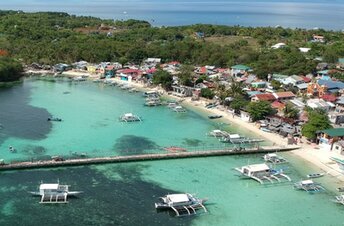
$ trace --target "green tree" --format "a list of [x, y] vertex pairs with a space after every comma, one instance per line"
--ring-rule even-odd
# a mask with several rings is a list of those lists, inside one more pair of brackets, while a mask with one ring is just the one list
[[296, 119], [298, 118], [299, 110], [297, 108], [293, 107], [294, 106], [290, 103], [288, 103], [284, 106], [286, 107], [283, 109], [284, 116], [288, 118]]
[[23, 69], [21, 64], [18, 62], [8, 57], [2, 56], [4, 57], [0, 57], [0, 82], [10, 82], [19, 80], [23, 75], [22, 73]]
[[247, 107], [247, 110], [252, 120], [255, 121], [263, 119], [267, 116], [271, 115], [276, 112], [275, 111], [274, 108], [273, 110], [270, 103], [266, 101], [259, 101], [257, 102], [250, 102]]
[[271, 82], [271, 86], [272, 86], [274, 90], [279, 90], [281, 88], [282, 84], [282, 83], [276, 80], [272, 80]]
[[303, 126], [301, 131], [302, 135], [309, 139], [314, 140], [316, 137], [316, 131], [321, 130], [332, 128], [332, 127], [329, 120], [328, 115], [325, 111], [315, 110], [308, 109], [307, 114], [308, 112], [308, 122], [305, 124]]
[[179, 75], [178, 74], [179, 80], [181, 85], [189, 86], [193, 86], [192, 78], [193, 66], [189, 65], [182, 65]]
[[249, 101], [247, 100], [242, 96], [238, 96], [232, 99], [234, 100], [231, 101], [229, 106], [237, 113], [242, 109], [246, 107], [248, 105]]
[[215, 95], [215, 94], [211, 89], [207, 88], [202, 88], [201, 91], [201, 96], [208, 99], [212, 99]]
[[165, 90], [171, 90], [172, 82], [173, 80], [172, 75], [167, 72], [162, 70], [159, 70], [155, 72], [153, 76], [153, 84], [157, 85], [161, 85]]

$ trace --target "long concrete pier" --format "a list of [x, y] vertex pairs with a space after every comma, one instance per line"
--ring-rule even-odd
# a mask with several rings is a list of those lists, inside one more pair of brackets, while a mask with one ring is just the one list
[[146, 161], [157, 160], [178, 159], [185, 158], [208, 157], [215, 156], [236, 155], [251, 154], [263, 153], [276, 152], [288, 151], [295, 150], [301, 147], [294, 145], [289, 145], [287, 146], [264, 146], [257, 148], [250, 148], [242, 150], [235, 149], [217, 150], [198, 151], [188, 152], [167, 153], [157, 154], [147, 154], [135, 155], [123, 156], [101, 157], [90, 158], [70, 159], [65, 160], [61, 161], [51, 160], [47, 160], [31, 162], [20, 162], [5, 164], [0, 165], [0, 170], [9, 170], [30, 169], [37, 168], [60, 167], [75, 166], [95, 164], [115, 163], [130, 162]]

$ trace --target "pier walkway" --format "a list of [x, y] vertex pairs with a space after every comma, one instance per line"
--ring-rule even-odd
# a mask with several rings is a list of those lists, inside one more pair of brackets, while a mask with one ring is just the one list
[[287, 146], [262, 146], [258, 148], [235, 149], [217, 150], [198, 151], [170, 153], [152, 154], [131, 155], [127, 156], [98, 157], [90, 158], [70, 159], [61, 161], [51, 160], [44, 160], [32, 162], [20, 162], [5, 164], [0, 164], [0, 170], [11, 170], [28, 169], [37, 168], [60, 167], [75, 166], [95, 164], [115, 163], [128, 162], [148, 161], [155, 160], [177, 159], [186, 158], [206, 157], [217, 156], [233, 155], [254, 154], [261, 153], [278, 152], [295, 150], [301, 147], [294, 145], [289, 145]]

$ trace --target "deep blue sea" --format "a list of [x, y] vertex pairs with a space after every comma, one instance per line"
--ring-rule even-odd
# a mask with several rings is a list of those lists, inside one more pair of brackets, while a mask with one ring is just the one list
[[344, 0], [327, 1], [321, 0], [288, 0], [284, 0], [280, 1], [276, 0], [245, 0], [241, 1], [237, 0], [160, 0], [59, 0], [11, 0], [11, 1], [0, 1], [0, 9], [24, 10], [28, 12], [43, 11], [61, 11], [76, 15], [82, 15], [99, 17], [109, 19], [127, 19], [132, 18], [146, 20], [155, 26], [163, 26], [186, 25], [199, 23], [229, 25], [252, 26], [274, 26], [279, 25], [284, 27], [299, 28], [321, 28], [335, 30], [340, 30], [344, 29]]

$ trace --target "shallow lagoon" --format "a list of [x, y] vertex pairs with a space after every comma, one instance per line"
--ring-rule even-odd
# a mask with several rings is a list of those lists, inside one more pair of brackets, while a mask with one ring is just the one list
[[[329, 189], [325, 192], [311, 195], [300, 191], [295, 191], [290, 183], [285, 183], [263, 186], [253, 181], [240, 179], [232, 168], [242, 165], [261, 162], [261, 156], [251, 155], [146, 162], [142, 163], [110, 164], [93, 166], [9, 172], [0, 172], [0, 225], [35, 225], [40, 221], [47, 222], [47, 225], [65, 224], [72, 225], [252, 225], [342, 225], [344, 221], [343, 207], [329, 201], [334, 195]], [[129, 154], [147, 152], [161, 152], [160, 147], [175, 145], [195, 148], [218, 147], [219, 143], [216, 139], [205, 136], [206, 132], [219, 127], [234, 131], [240, 130], [227, 125], [208, 120], [205, 115], [189, 110], [186, 115], [177, 114], [164, 107], [152, 108], [143, 106], [144, 99], [138, 94], [131, 94], [114, 87], [90, 83], [53, 82], [30, 80], [26, 80], [22, 85], [0, 92], [1, 103], [14, 93], [23, 93], [22, 102], [10, 101], [5, 110], [1, 104], [0, 122], [5, 126], [1, 132], [0, 158], [15, 160], [15, 159], [42, 158], [54, 155], [69, 155], [72, 151], [85, 152], [91, 156], [99, 156]], [[174, 218], [165, 213], [156, 213], [154, 203], [159, 196], [175, 192], [190, 192], [209, 199], [207, 206], [209, 213], [194, 217]], [[55, 182], [56, 180], [72, 185], [71, 190], [82, 190], [86, 192], [77, 199], [71, 199], [68, 205], [39, 205], [39, 198], [30, 196], [27, 192], [36, 189], [40, 181]], [[313, 169], [288, 154], [284, 154], [292, 163], [282, 166], [295, 182]], [[143, 123], [127, 124], [118, 122], [118, 116], [126, 112], [132, 112], [143, 117]], [[50, 114], [62, 118], [63, 122], [50, 123], [45, 120]], [[10, 153], [7, 148], [10, 144], [17, 148], [17, 153]], [[36, 117], [24, 112], [25, 108], [36, 113]], [[24, 131], [16, 134], [10, 125]], [[31, 119], [31, 127], [20, 122]], [[12, 117], [12, 124], [8, 124], [4, 117]], [[320, 182], [326, 182], [327, 178], [319, 178]], [[38, 133], [34, 136], [26, 136], [33, 132]], [[4, 114], [10, 109], [13, 114]]]

